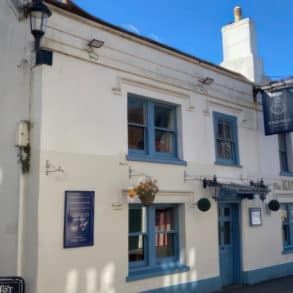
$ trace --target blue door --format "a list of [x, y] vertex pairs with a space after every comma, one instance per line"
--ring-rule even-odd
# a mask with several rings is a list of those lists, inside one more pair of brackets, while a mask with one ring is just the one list
[[240, 252], [239, 229], [239, 218], [238, 205], [236, 204], [219, 203], [218, 208], [218, 229], [219, 247], [220, 269], [220, 274], [222, 281], [222, 285], [225, 286], [238, 283], [240, 282]]

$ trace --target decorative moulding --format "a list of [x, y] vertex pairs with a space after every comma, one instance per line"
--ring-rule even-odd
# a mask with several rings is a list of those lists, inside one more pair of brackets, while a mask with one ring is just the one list
[[164, 87], [157, 85], [143, 82], [138, 80], [125, 78], [121, 78], [121, 83], [131, 85], [153, 91], [158, 92], [175, 97], [186, 99], [190, 99], [190, 95], [178, 91], [172, 90], [169, 88]]

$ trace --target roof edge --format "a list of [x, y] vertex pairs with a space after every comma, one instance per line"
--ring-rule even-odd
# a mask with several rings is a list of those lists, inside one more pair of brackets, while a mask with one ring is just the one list
[[230, 75], [233, 75], [242, 81], [250, 84], [254, 86], [254, 83], [241, 74], [231, 70], [225, 68], [221, 66], [205, 60], [170, 46], [161, 43], [149, 38], [134, 33], [105, 21], [89, 13], [81, 8], [71, 0], [67, 0], [66, 3], [53, 0], [45, 0], [45, 2], [68, 12], [87, 19], [94, 22], [105, 26], [117, 31], [147, 42], [151, 44], [167, 50], [180, 55], [191, 59], [199, 63], [215, 69]]

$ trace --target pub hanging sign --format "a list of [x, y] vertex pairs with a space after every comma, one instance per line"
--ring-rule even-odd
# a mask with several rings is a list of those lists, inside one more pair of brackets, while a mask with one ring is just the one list
[[262, 96], [263, 107], [264, 119], [265, 135], [270, 135], [293, 131], [293, 86], [281, 89], [268, 91], [268, 90], [263, 91]]
[[92, 246], [94, 242], [93, 232], [94, 228], [94, 191], [65, 191], [65, 204], [64, 227], [64, 248], [68, 248], [88, 246]]

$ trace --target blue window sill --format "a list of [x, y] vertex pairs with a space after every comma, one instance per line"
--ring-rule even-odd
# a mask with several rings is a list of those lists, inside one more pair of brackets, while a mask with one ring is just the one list
[[188, 266], [176, 264], [174, 265], [163, 265], [155, 267], [151, 267], [142, 269], [135, 271], [130, 271], [128, 277], [126, 277], [126, 281], [128, 282], [140, 280], [148, 278], [156, 277], [171, 274], [185, 272], [189, 271], [190, 269]]
[[242, 165], [236, 164], [231, 162], [219, 161], [215, 161], [215, 165], [227, 166], [228, 167], [242, 168]]
[[141, 155], [137, 155], [131, 154], [132, 155], [127, 155], [127, 157], [126, 157], [128, 161], [141, 161], [153, 163], [169, 164], [186, 166], [187, 164], [187, 162], [183, 160], [180, 160], [176, 158], [164, 158], [150, 157]]
[[291, 172], [281, 171], [280, 173], [280, 177], [281, 176], [293, 177], [293, 173]]
[[284, 247], [283, 250], [282, 254], [283, 253], [284, 254], [288, 254], [293, 253], [293, 247]]

